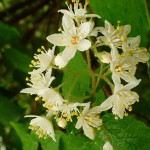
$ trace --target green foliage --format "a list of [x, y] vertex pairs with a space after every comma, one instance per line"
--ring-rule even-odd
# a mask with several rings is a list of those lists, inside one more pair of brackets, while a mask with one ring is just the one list
[[132, 1], [126, 0], [115, 0], [115, 3], [114, 0], [106, 0], [108, 1], [100, 0], [91, 0], [90, 3], [93, 10], [93, 11], [101, 16], [103, 21], [106, 20], [110, 21], [112, 24], [117, 25], [117, 20], [121, 20], [121, 24], [123, 25], [126, 24], [130, 24], [132, 28], [131, 31], [132, 29], [130, 36], [134, 36], [141, 35], [142, 38], [141, 43], [142, 41], [141, 45], [144, 46], [148, 44], [149, 40], [148, 33], [150, 29], [150, 25], [148, 15], [146, 8], [145, 0], [130, 0]]
[[13, 48], [9, 49], [5, 49], [4, 54], [5, 59], [11, 64], [12, 64], [18, 69], [24, 72], [28, 72], [30, 70], [29, 65], [31, 61], [31, 58], [27, 55], [23, 53], [22, 52], [17, 50]]
[[12, 102], [7, 98], [1, 95], [0, 96], [0, 123], [4, 125], [8, 125], [10, 121], [17, 121], [22, 117], [23, 117], [21, 109], [14, 103]]
[[38, 146], [38, 142], [31, 136], [30, 136], [29, 132], [28, 134], [26, 129], [28, 129], [25, 127], [28, 127], [23, 124], [21, 124], [13, 122], [11, 124], [19, 136], [21, 140], [22, 144], [22, 149], [25, 150], [31, 150], [29, 149], [33, 150], [37, 150]]
[[[59, 25], [59, 17], [55, 17], [56, 19], [50, 19], [50, 16], [45, 14], [39, 13], [38, 10], [32, 10], [38, 14], [36, 16], [32, 14], [25, 15], [29, 12], [24, 12], [24, 9], [20, 8], [19, 11], [14, 10], [15, 12], [1, 19], [0, 26], [0, 51], [2, 52], [0, 55], [0, 79], [0, 136], [3, 136], [3, 141], [8, 150], [16, 149], [17, 150], [23, 149], [24, 150], [77, 150], [86, 150], [90, 149], [95, 150], [101, 150], [105, 142], [108, 141], [112, 144], [115, 150], [148, 150], [150, 147], [149, 138], [150, 140], [150, 127], [139, 120], [141, 119], [149, 125], [150, 117], [149, 119], [150, 111], [150, 93], [149, 91], [150, 85], [148, 77], [146, 73], [146, 67], [141, 66], [142, 69], [137, 73], [137, 77], [143, 80], [137, 91], [140, 95], [140, 102], [135, 104], [133, 110], [134, 116], [125, 117], [124, 119], [115, 120], [114, 117], [106, 112], [101, 114], [104, 123], [100, 131], [96, 131], [96, 135], [93, 141], [84, 136], [82, 129], [78, 130], [75, 128], [76, 120], [74, 122], [68, 123], [66, 129], [60, 130], [59, 128], [55, 129], [56, 143], [50, 138], [45, 140], [38, 138], [34, 131], [30, 133], [27, 128], [28, 122], [23, 116], [28, 113], [35, 111], [34, 113], [43, 112], [39, 107], [39, 103], [33, 104], [31, 101], [31, 97], [26, 97], [18, 94], [21, 89], [25, 87], [25, 81], [22, 81], [30, 70], [29, 65], [31, 61], [32, 54], [34, 50], [41, 46], [41, 42], [47, 49], [47, 43], [41, 39], [46, 37], [50, 33], [54, 33]], [[101, 16], [101, 24], [106, 19], [114, 25], [117, 25], [117, 20], [121, 20], [121, 25], [127, 24], [131, 24], [132, 28], [130, 36], [134, 36], [141, 35], [142, 42], [141, 45], [145, 47], [149, 44], [149, 40], [148, 33], [150, 29], [150, 25], [145, 0], [106, 0], [108, 1], [100, 0], [90, 0], [90, 5], [93, 11]], [[58, 75], [59, 80], [63, 80], [62, 91], [65, 99], [69, 99], [73, 102], [83, 102], [90, 93], [91, 83], [91, 75], [89, 75], [86, 59], [81, 53], [77, 52], [75, 57], [72, 59], [64, 70], [63, 78], [56, 70], [56, 79]], [[106, 84], [103, 80], [98, 87], [94, 96], [93, 97], [94, 104], [99, 105], [104, 101], [106, 97], [102, 88]], [[44, 8], [50, 9], [47, 14], [53, 15], [56, 13], [59, 6], [55, 7], [51, 7], [50, 5], [45, 3], [47, 7], [39, 8], [38, 9], [45, 13]], [[0, 3], [5, 5], [2, 10], [12, 6], [13, 0], [6, 0]], [[13, 21], [18, 12], [22, 14], [17, 22]], [[60, 1], [61, 8], [65, 7], [64, 1]], [[150, 60], [148, 63], [149, 69], [148, 71], [150, 75]], [[26, 7], [30, 10], [33, 9], [30, 5]], [[20, 3], [19, 0], [14, 3]], [[12, 18], [12, 22], [8, 20]], [[60, 82], [56, 83], [56, 87]]]
[[1, 22], [0, 23], [0, 40], [1, 38], [0, 43], [0, 47], [6, 44], [15, 44], [16, 41], [20, 38], [20, 34], [16, 28], [12, 26], [5, 24]]
[[[85, 94], [85, 92], [88, 92], [90, 83], [90, 79], [91, 79], [90, 75], [88, 74], [88, 70], [87, 65], [81, 53], [77, 52], [75, 57], [69, 63], [66, 68], [66, 70], [64, 70], [64, 74], [63, 78], [64, 84], [62, 88], [63, 93], [65, 97], [65, 98], [69, 98], [73, 100], [74, 102], [76, 99], [79, 103], [81, 97], [82, 98]], [[75, 100], [74, 99], [75, 97]]]
[[121, 120], [115, 120], [113, 116], [111, 115], [105, 115], [103, 118], [104, 124], [102, 128], [102, 131], [100, 131], [98, 136], [96, 137], [95, 141], [102, 139], [110, 141], [110, 142], [116, 150], [138, 150], [136, 149], [148, 150], [150, 146], [149, 140], [150, 138], [150, 128], [140, 121], [135, 119], [134, 117], [127, 117]]

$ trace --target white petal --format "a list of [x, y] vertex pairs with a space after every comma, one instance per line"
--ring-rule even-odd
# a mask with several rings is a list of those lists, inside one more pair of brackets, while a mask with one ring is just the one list
[[85, 135], [89, 138], [93, 140], [94, 138], [94, 133], [91, 127], [86, 123], [84, 124], [83, 125], [83, 130]]
[[71, 59], [75, 56], [76, 50], [75, 48], [70, 46], [71, 47], [66, 47], [63, 52], [59, 54], [56, 56], [54, 61], [55, 63], [60, 69], [66, 66]]
[[112, 75], [112, 79], [115, 84], [117, 84], [121, 83], [120, 76], [116, 73], [113, 72]]
[[[53, 127], [51, 122], [46, 118], [39, 116], [33, 115], [29, 115], [24, 117], [36, 117], [30, 121], [30, 125], [37, 126], [35, 127], [39, 127], [45, 132], [46, 132], [47, 135], [51, 137], [52, 137], [53, 140], [56, 141]], [[37, 129], [38, 131], [38, 128]]]
[[108, 142], [106, 142], [103, 147], [103, 150], [113, 150], [113, 149], [112, 145]]
[[90, 107], [90, 102], [86, 103], [86, 106], [85, 106], [82, 113], [85, 114], [87, 113]]
[[67, 10], [63, 9], [59, 10], [58, 12], [64, 13], [62, 14], [67, 15], [71, 17], [72, 19], [74, 16], [74, 14]]
[[105, 111], [111, 108], [112, 107], [112, 103], [113, 103], [115, 97], [113, 95], [111, 96], [104, 101], [99, 107], [99, 108], [101, 111]]
[[68, 34], [70, 36], [74, 36], [76, 33], [76, 29], [75, 24], [72, 18], [71, 18], [66, 15], [64, 15], [62, 19], [62, 23], [64, 31], [65, 31], [66, 35]]
[[86, 12], [88, 12], [84, 9], [78, 9], [75, 11], [75, 15], [78, 17], [84, 17]]
[[84, 119], [81, 117], [80, 117], [77, 122], [75, 126], [76, 129], [80, 129], [82, 126], [84, 122]]
[[141, 81], [141, 79], [137, 80], [134, 81], [129, 83], [122, 88], [122, 90], [130, 90], [138, 85]]
[[26, 88], [22, 90], [21, 89], [20, 93], [27, 93], [33, 95], [31, 94], [36, 94], [40, 91], [38, 89], [32, 88]]
[[53, 35], [49, 35], [46, 39], [51, 43], [58, 46], [64, 46], [68, 45], [70, 41], [69, 41], [67, 37], [66, 37], [62, 34], [51, 34]]
[[85, 39], [81, 41], [80, 41], [77, 46], [77, 48], [79, 51], [83, 51], [88, 50], [91, 46], [91, 42], [89, 40]]
[[124, 108], [122, 107], [113, 106], [112, 111], [113, 114], [118, 115], [119, 118], [123, 119], [124, 115]]
[[99, 15], [95, 14], [85, 14], [86, 19], [88, 17], [92, 17], [90, 18], [94, 17], [101, 18]]
[[89, 34], [91, 30], [92, 24], [91, 26], [91, 22], [84, 22], [86, 23], [82, 23], [79, 28], [79, 32], [80, 30], [79, 34], [81, 34], [81, 38], [83, 39], [87, 37]]

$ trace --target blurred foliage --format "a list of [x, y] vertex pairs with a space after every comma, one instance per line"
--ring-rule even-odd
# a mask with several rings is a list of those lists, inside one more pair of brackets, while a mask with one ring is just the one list
[[[61, 8], [66, 8], [64, 0], [37, 0], [39, 1], [31, 0], [0, 0], [0, 58], [0, 134], [3, 138], [3, 141], [8, 150], [35, 150], [39, 149], [48, 150], [48, 149], [55, 150], [61, 149], [62, 150], [87, 150], [89, 147], [94, 150], [101, 149], [104, 143], [102, 138], [105, 137], [105, 128], [100, 133], [99, 130], [94, 142], [81, 135], [74, 135], [69, 128], [66, 135], [61, 131], [56, 131], [56, 137], [57, 141], [56, 143], [49, 139], [46, 140], [38, 139], [36, 135], [32, 132], [30, 133], [27, 128], [29, 121], [22, 116], [28, 114], [41, 114], [43, 111], [40, 106], [40, 102], [35, 102], [32, 96], [20, 94], [20, 90], [26, 87], [25, 82], [25, 78], [30, 68], [28, 67], [33, 55], [40, 46], [44, 45], [47, 49], [49, 45], [45, 37], [57, 31], [60, 26], [61, 20], [60, 18], [61, 14], [57, 12]], [[141, 83], [136, 90], [140, 96], [140, 102], [135, 105], [132, 113], [133, 117], [126, 118], [117, 122], [113, 120], [110, 114], [103, 119], [106, 120], [106, 128], [108, 128], [110, 139], [117, 145], [113, 144], [118, 150], [128, 150], [137, 149], [148, 150], [150, 135], [150, 129], [145, 124], [150, 125], [150, 86], [149, 77], [147, 71], [148, 70], [146, 64], [138, 66], [137, 78], [143, 78]], [[115, 24], [119, 18], [122, 22], [122, 24], [132, 24], [132, 29], [131, 36], [142, 35], [142, 46], [149, 48], [150, 42], [149, 38], [150, 22], [147, 15], [150, 14], [150, 1], [147, 0], [147, 5], [144, 0], [114, 0], [109, 0], [105, 1], [101, 0], [91, 0], [90, 3], [89, 11], [97, 13], [102, 17], [101, 24], [106, 19]], [[72, 60], [67, 69], [71, 69], [72, 65], [74, 66], [73, 71], [75, 70], [74, 74], [78, 74], [78, 76], [83, 82], [79, 80], [75, 83], [75, 81], [66, 70], [64, 78], [70, 78], [70, 82], [64, 86], [62, 90], [65, 96], [67, 97], [66, 93], [69, 89], [70, 84], [74, 84], [78, 91], [72, 90], [73, 96], [79, 97], [89, 92], [88, 85], [89, 85], [90, 77], [77, 73], [86, 67], [83, 57], [79, 53], [75, 60]], [[95, 95], [96, 103], [100, 104], [105, 98], [104, 92], [101, 90]], [[60, 74], [59, 81], [62, 81], [62, 74]], [[144, 122], [137, 121], [136, 118]], [[150, 60], [148, 63], [150, 69]], [[134, 130], [130, 129], [131, 125]], [[131, 140], [127, 141], [129, 137]], [[116, 137], [116, 131], [118, 134]], [[56, 77], [58, 73], [56, 72]]]

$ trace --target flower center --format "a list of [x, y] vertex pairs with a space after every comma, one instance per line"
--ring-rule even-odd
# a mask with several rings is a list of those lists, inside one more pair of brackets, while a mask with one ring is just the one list
[[117, 72], [122, 72], [122, 69], [119, 64], [116, 64], [115, 69]]
[[78, 43], [79, 38], [77, 36], [73, 36], [71, 40], [71, 43], [75, 45], [76, 44]]

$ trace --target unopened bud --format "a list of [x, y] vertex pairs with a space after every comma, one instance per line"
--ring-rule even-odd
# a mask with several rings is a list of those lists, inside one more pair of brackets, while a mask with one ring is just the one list
[[110, 63], [112, 59], [110, 53], [106, 52], [101, 52], [97, 54], [97, 57], [100, 58], [98, 59], [104, 63]]
[[56, 120], [59, 127], [64, 128], [66, 127], [67, 123], [67, 121], [63, 118], [59, 118]]

